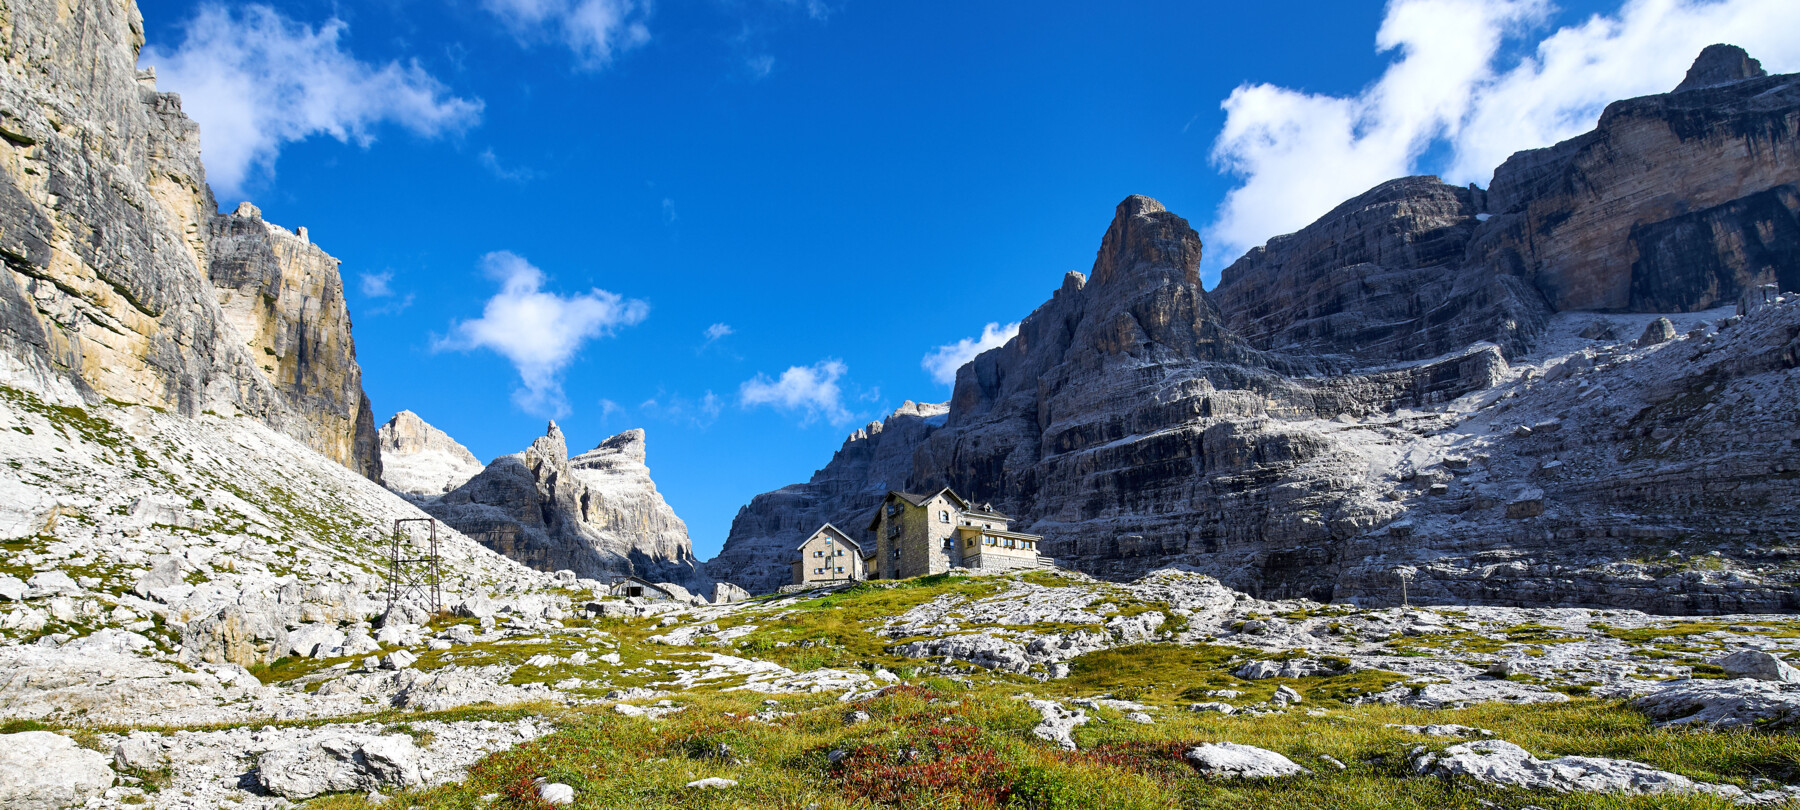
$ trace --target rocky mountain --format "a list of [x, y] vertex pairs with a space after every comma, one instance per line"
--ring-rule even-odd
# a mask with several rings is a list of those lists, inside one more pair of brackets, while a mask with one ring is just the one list
[[403, 410], [396, 414], [378, 430], [383, 485], [398, 493], [418, 498], [434, 498], [458, 488], [483, 470], [485, 466], [465, 447], [409, 410]]
[[[1593, 133], [1507, 160], [1487, 190], [1413, 177], [1385, 183], [1233, 262], [1210, 294], [1199, 283], [1200, 240], [1186, 222], [1145, 197], [1120, 204], [1089, 274], [1072, 273], [1011, 341], [960, 368], [946, 423], [915, 445], [907, 489], [946, 485], [1020, 516], [1064, 565], [1123, 580], [1170, 563], [1186, 564], [1259, 596], [1393, 602], [1405, 577], [1413, 593], [1461, 603], [1618, 605], [1679, 614], [1800, 607], [1788, 557], [1800, 530], [1784, 517], [1799, 503], [1789, 439], [1800, 439], [1795, 363], [1800, 303], [1776, 292], [1800, 287], [1793, 184], [1800, 179], [1800, 76], [1766, 76], [1740, 49], [1709, 47], [1677, 92], [1611, 104]], [[852, 502], [827, 500], [796, 514], [848, 512]], [[773, 507], [790, 488], [758, 497]]]
[[144, 28], [135, 3], [108, 0], [65, 7], [47, 3], [14, 4], [0, 30], [6, 60], [0, 78], [0, 332], [0, 383], [39, 392], [61, 404], [113, 401], [154, 406], [192, 417], [207, 412], [250, 415], [371, 478], [379, 477], [374, 425], [362, 386], [336, 261], [309, 243], [304, 228], [294, 233], [263, 222], [253, 205], [220, 216], [201, 163], [198, 127], [181, 113], [179, 97], [155, 91], [154, 71], [135, 68]]
[[911, 473], [914, 448], [945, 422], [948, 405], [907, 401], [882, 421], [872, 422], [851, 434], [826, 466], [815, 472], [809, 481], [759, 495], [737, 513], [720, 554], [706, 563], [708, 573], [754, 593], [770, 592], [791, 581], [790, 553], [823, 523], [833, 523], [859, 542], [875, 540], [866, 529], [868, 514], [890, 490], [903, 487]]
[[430, 514], [509, 557], [542, 571], [571, 570], [580, 576], [598, 580], [631, 574], [656, 582], [668, 582], [709, 593], [710, 583], [693, 554], [686, 527], [657, 491], [646, 464], [645, 433], [635, 429], [607, 439], [592, 450], [570, 458], [562, 431], [551, 421], [545, 434], [523, 452], [499, 457], [463, 485], [422, 506]]

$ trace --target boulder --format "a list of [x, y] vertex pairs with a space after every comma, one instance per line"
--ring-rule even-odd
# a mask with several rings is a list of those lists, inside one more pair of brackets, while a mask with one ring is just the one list
[[342, 646], [346, 639], [346, 634], [331, 624], [315, 623], [304, 625], [289, 632], [283, 645], [285, 650], [295, 656], [308, 657], [321, 657]]
[[24, 601], [28, 592], [28, 587], [24, 581], [9, 575], [0, 575], [0, 599], [17, 602]]
[[1415, 759], [1413, 765], [1416, 773], [1447, 778], [1463, 777], [1485, 784], [1540, 791], [1640, 794], [1682, 793], [1706, 793], [1728, 797], [1742, 795], [1739, 788], [1699, 783], [1679, 775], [1627, 760], [1571, 756], [1542, 761], [1516, 744], [1500, 740], [1483, 740], [1450, 746], [1439, 753], [1426, 753]]
[[70, 594], [79, 594], [83, 591], [78, 584], [66, 574], [60, 571], [43, 571], [35, 574], [27, 580], [30, 597], [34, 598]]
[[80, 805], [113, 785], [115, 776], [104, 754], [83, 749], [67, 737], [44, 731], [28, 731], [19, 733], [0, 735], [0, 806], [13, 810], [57, 810], [73, 805]]
[[1661, 726], [1690, 725], [1726, 728], [1751, 728], [1782, 729], [1800, 724], [1800, 684], [1739, 678], [1730, 680], [1701, 679], [1678, 681], [1633, 700], [1631, 705]]
[[575, 799], [574, 789], [569, 785], [562, 783], [550, 782], [540, 779], [537, 786], [537, 792], [540, 800], [547, 804], [557, 806], [573, 804]]
[[1638, 340], [1638, 346], [1647, 346], [1656, 345], [1672, 339], [1676, 336], [1676, 331], [1672, 323], [1667, 317], [1661, 317], [1648, 324]]
[[1788, 683], [1800, 683], [1800, 670], [1788, 664], [1781, 659], [1770, 653], [1758, 650], [1743, 650], [1721, 659], [1716, 662], [1729, 677]]
[[1226, 742], [1199, 745], [1185, 752], [1184, 759], [1202, 776], [1217, 778], [1276, 778], [1307, 774], [1311, 772], [1279, 753], [1256, 747]]
[[1035, 699], [1028, 701], [1028, 705], [1040, 713], [1041, 721], [1031, 732], [1040, 739], [1050, 742], [1065, 750], [1077, 750], [1077, 746], [1072, 737], [1073, 730], [1087, 722], [1087, 717], [1084, 711], [1065, 707], [1056, 701]]
[[269, 751], [259, 756], [255, 778], [263, 790], [290, 799], [304, 799], [331, 792], [366, 791], [389, 787], [411, 787], [422, 783], [418, 762], [418, 752], [411, 737], [403, 734], [381, 736], [361, 735], [325, 736]]

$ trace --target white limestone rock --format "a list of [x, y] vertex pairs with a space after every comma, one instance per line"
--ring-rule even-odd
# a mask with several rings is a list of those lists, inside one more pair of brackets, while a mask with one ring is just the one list
[[264, 790], [289, 799], [304, 799], [330, 792], [375, 790], [388, 787], [410, 787], [423, 783], [418, 764], [418, 752], [411, 737], [402, 734], [384, 736], [362, 735], [331, 736], [313, 739], [268, 751], [258, 758], [255, 778]]
[[1531, 790], [1628, 794], [1703, 793], [1729, 798], [1742, 796], [1741, 788], [1700, 783], [1679, 775], [1627, 760], [1571, 756], [1542, 761], [1516, 744], [1500, 740], [1483, 740], [1450, 746], [1439, 753], [1426, 753], [1415, 759], [1413, 766], [1416, 773], [1444, 777], [1466, 777], [1482, 783]]
[[484, 465], [465, 447], [409, 410], [403, 410], [391, 417], [376, 433], [382, 465], [382, 483], [397, 493], [422, 498], [435, 498], [455, 489], [482, 471]]
[[1256, 747], [1227, 742], [1202, 744], [1185, 752], [1184, 758], [1201, 776], [1234, 779], [1244, 778], [1253, 779], [1276, 778], [1307, 774], [1312, 772], [1279, 753]]
[[1759, 650], [1744, 650], [1722, 658], [1716, 662], [1724, 671], [1726, 675], [1732, 678], [1742, 678], [1785, 683], [1800, 683], [1800, 671], [1773, 654]]
[[1074, 729], [1086, 723], [1088, 719], [1086, 713], [1080, 709], [1070, 709], [1055, 701], [1049, 700], [1033, 699], [1028, 701], [1028, 705], [1040, 713], [1041, 722], [1031, 730], [1036, 737], [1052, 743], [1065, 750], [1077, 750], [1077, 745], [1072, 736]]
[[1656, 691], [1638, 697], [1631, 702], [1634, 707], [1661, 726], [1691, 725], [1724, 728], [1754, 728], [1783, 729], [1800, 724], [1800, 684], [1740, 678], [1728, 680], [1702, 679], [1676, 681]]
[[80, 805], [113, 785], [115, 776], [105, 755], [81, 748], [67, 737], [44, 731], [30, 731], [0, 735], [0, 806], [13, 810], [53, 810]]

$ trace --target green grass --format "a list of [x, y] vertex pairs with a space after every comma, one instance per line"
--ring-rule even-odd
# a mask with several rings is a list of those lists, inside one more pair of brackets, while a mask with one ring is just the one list
[[[1384, 724], [1450, 722], [1489, 728], [1543, 757], [1574, 754], [1635, 759], [1705, 781], [1745, 784], [1752, 775], [1791, 780], [1800, 761], [1800, 741], [1791, 735], [1656, 730], [1621, 704], [1584, 699], [1558, 705], [1521, 707], [1499, 704], [1440, 712], [1375, 706], [1334, 709], [1321, 718], [1299, 713], [1230, 717], [1163, 710], [1154, 726], [1123, 722], [1104, 708], [1075, 733], [1081, 751], [1062, 752], [1030, 735], [1039, 718], [1004, 684], [966, 689], [942, 683], [932, 688], [900, 687], [857, 706], [873, 718], [851, 726], [842, 717], [850, 708], [827, 696], [784, 696], [778, 708], [797, 714], [765, 723], [751, 719], [765, 696], [740, 692], [676, 696], [687, 710], [660, 720], [618, 717], [602, 708], [560, 710], [558, 732], [481, 760], [463, 783], [400, 793], [383, 806], [443, 810], [477, 807], [536, 808], [533, 781], [540, 777], [574, 786], [577, 808], [975, 808], [1238, 808], [1249, 810], [1458, 808], [1508, 807], [1713, 809], [1731, 805], [1707, 797], [1532, 794], [1414, 776], [1408, 754], [1417, 747], [1440, 748], [1454, 741], [1409, 735]], [[1264, 782], [1209, 781], [1196, 775], [1178, 757], [1195, 743], [1229, 741], [1276, 750], [1315, 772], [1310, 776]], [[356, 810], [372, 806], [359, 794], [316, 799], [309, 807]], [[689, 781], [712, 776], [734, 779], [739, 786], [714, 792], [685, 788]], [[1349, 765], [1343, 772], [1325, 764], [1322, 755]]]

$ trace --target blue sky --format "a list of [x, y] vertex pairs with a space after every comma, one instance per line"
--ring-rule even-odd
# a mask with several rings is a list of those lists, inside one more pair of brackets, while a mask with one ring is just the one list
[[145, 58], [201, 124], [204, 154], [223, 209], [251, 198], [271, 222], [299, 227], [342, 262], [365, 384], [379, 419], [411, 408], [486, 459], [523, 448], [554, 415], [578, 451], [626, 428], [645, 427], [656, 483], [689, 526], [699, 556], [716, 554], [736, 510], [754, 494], [808, 478], [856, 427], [909, 400], [945, 401], [951, 389], [924, 361], [941, 347], [995, 338], [1045, 300], [1067, 270], [1087, 271], [1115, 204], [1129, 193], [1153, 195], [1207, 235], [1207, 282], [1245, 247], [1297, 226], [1380, 179], [1420, 170], [1483, 185], [1498, 157], [1590, 127], [1604, 100], [1672, 88], [1701, 44], [1737, 40], [1774, 70], [1800, 70], [1800, 22], [1788, 0], [1544, 4], [1530, 0], [1409, 0], [1393, 3], [875, 3], [858, 0], [490, 0], [230, 3], [147, 0]]

